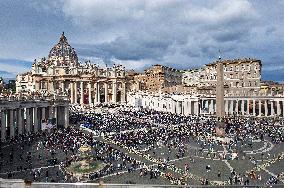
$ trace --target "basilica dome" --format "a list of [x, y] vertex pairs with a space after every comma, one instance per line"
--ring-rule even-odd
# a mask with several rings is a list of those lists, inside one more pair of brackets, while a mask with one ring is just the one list
[[66, 37], [63, 32], [58, 43], [52, 48], [49, 54], [48, 59], [49, 62], [57, 66], [76, 66], [78, 63], [78, 58], [75, 50], [69, 44]]

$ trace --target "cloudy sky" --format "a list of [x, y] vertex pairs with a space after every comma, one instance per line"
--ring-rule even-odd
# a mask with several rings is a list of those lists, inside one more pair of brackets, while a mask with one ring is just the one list
[[53, 0], [47, 1], [29, 0], [0, 0], [0, 76], [12, 78], [17, 74], [30, 70], [32, 60], [46, 56], [53, 45], [57, 43], [62, 31], [64, 31], [70, 43], [76, 50], [81, 60], [94, 60], [98, 58], [103, 59], [107, 62], [115, 61], [125, 65], [129, 69], [135, 69], [140, 71], [149, 66], [157, 63], [181, 69], [197, 68], [218, 58], [220, 48], [223, 59], [250, 57], [261, 59], [263, 64], [262, 79], [267, 80], [284, 81], [284, 12], [284, 0], [275, 0], [271, 1], [259, 0], [171, 0]]

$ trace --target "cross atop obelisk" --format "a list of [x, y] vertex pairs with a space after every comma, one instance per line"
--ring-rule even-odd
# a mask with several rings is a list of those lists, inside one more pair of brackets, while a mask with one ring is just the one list
[[223, 61], [221, 60], [221, 56], [219, 56], [219, 59], [216, 64], [217, 78], [216, 95], [216, 113], [217, 117], [223, 117], [225, 116], [224, 101], [224, 78]]

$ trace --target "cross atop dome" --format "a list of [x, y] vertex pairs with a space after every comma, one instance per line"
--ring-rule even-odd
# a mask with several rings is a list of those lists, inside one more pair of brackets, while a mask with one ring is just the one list
[[64, 32], [63, 30], [61, 37], [60, 36], [60, 41], [58, 42], [67, 42], [67, 39], [65, 35], [64, 36]]

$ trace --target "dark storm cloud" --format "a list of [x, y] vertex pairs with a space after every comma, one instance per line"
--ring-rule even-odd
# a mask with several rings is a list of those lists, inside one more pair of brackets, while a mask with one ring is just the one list
[[[12, 54], [17, 54], [17, 59], [25, 59], [31, 61], [35, 58], [48, 55], [48, 51], [57, 41], [60, 33], [64, 30], [69, 41], [77, 51], [80, 59], [93, 59], [98, 57], [107, 60], [115, 60], [130, 68], [141, 69], [152, 64], [158, 63], [178, 68], [184, 68], [197, 67], [213, 61], [218, 58], [220, 49], [223, 58], [253, 57], [263, 60], [264, 78], [269, 79], [273, 75], [268, 72], [272, 66], [281, 68], [284, 64], [284, 55], [282, 51], [284, 43], [284, 17], [282, 12], [284, 8], [283, 0], [267, 1], [233, 0], [207, 0], [203, 1], [193, 0], [142, 0], [138, 1], [128, 0], [52, 0], [47, 2], [31, 1], [24, 3], [20, 1], [4, 1], [5, 6], [0, 7], [0, 16], [3, 8], [9, 9], [14, 8], [8, 18], [2, 17], [7, 26], [2, 25], [0, 28], [4, 39], [0, 39], [0, 58], [12, 58]], [[13, 29], [20, 25], [19, 29]], [[21, 15], [21, 19], [16, 18]]]
[[[249, 1], [218, 1], [200, 4], [198, 1], [192, 1], [192, 4], [187, 1], [175, 1], [169, 0], [163, 1], [158, 1], [84, 1], [84, 3], [79, 3], [76, 1], [64, 1], [63, 12], [79, 26], [86, 27], [100, 35], [103, 33], [112, 33], [111, 40], [102, 41], [101, 43], [93, 45], [91, 50], [84, 48], [78, 50], [81, 54], [90, 56], [99, 54], [104, 57], [107, 56], [121, 60], [132, 60], [138, 63], [146, 59], [170, 65], [182, 65], [187, 64], [189, 68], [192, 65], [208, 63], [218, 57], [218, 49], [228, 52], [227, 57], [235, 56], [233, 52], [236, 47], [236, 43], [243, 43], [250, 42], [251, 26], [256, 27], [255, 21], [259, 16], [257, 11]], [[105, 11], [110, 7], [112, 11]], [[102, 27], [102, 23], [109, 27]], [[87, 46], [87, 44], [81, 44], [81, 46]]]

